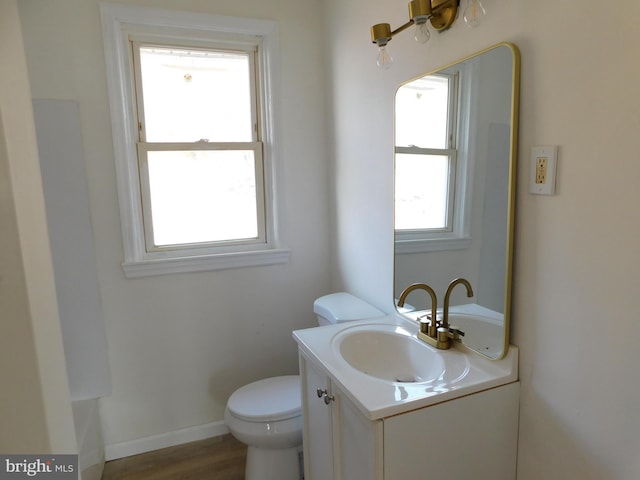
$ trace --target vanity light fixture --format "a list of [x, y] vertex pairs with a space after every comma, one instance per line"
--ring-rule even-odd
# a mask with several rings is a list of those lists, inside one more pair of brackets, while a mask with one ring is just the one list
[[[439, 31], [449, 28], [455, 20], [458, 12], [459, 0], [411, 0], [408, 5], [409, 13], [409, 21], [393, 31], [389, 23], [380, 23], [371, 27], [371, 39], [379, 48], [377, 63], [380, 68], [388, 70], [394, 61], [387, 50], [387, 43], [397, 34], [415, 24], [415, 40], [420, 43], [426, 43], [431, 35], [428, 26], [429, 22], [433, 28]], [[479, 0], [475, 0], [479, 4]]]

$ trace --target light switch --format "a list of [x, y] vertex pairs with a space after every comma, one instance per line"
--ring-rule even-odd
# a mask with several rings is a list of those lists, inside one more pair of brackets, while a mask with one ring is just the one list
[[529, 192], [533, 194], [546, 195], [554, 195], [556, 182], [557, 158], [558, 146], [538, 146], [531, 149], [530, 170]]

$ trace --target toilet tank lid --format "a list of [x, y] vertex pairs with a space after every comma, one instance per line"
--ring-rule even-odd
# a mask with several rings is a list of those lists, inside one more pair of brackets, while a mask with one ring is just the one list
[[300, 377], [296, 375], [286, 375], [288, 376], [273, 377], [256, 381], [240, 388], [231, 395], [227, 403], [227, 407], [233, 415], [243, 420], [251, 422], [263, 422], [284, 420], [301, 415], [301, 406]]
[[333, 323], [337, 323], [368, 318], [376, 318], [384, 315], [384, 313], [361, 299], [346, 292], [337, 292], [320, 297], [314, 301], [314, 313], [325, 318]]

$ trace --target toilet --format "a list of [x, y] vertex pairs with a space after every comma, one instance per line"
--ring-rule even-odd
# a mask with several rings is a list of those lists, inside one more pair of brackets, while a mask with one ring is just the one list
[[[245, 480], [299, 480], [301, 476], [301, 467], [299, 461], [299, 453], [302, 442], [302, 423], [300, 379], [299, 375], [286, 375], [259, 380], [244, 386], [235, 391], [228, 400], [225, 412], [225, 422], [231, 433], [236, 439], [248, 446], [245, 475]], [[383, 312], [351, 294], [340, 292], [319, 297], [314, 303], [314, 309], [320, 326], [383, 316]]]

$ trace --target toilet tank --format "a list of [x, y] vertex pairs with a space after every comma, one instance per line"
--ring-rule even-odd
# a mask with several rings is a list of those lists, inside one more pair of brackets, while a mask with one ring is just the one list
[[320, 326], [358, 320], [363, 319], [380, 317], [386, 314], [362, 300], [346, 292], [339, 292], [326, 295], [319, 298], [314, 301], [314, 313], [316, 313], [318, 320]]

